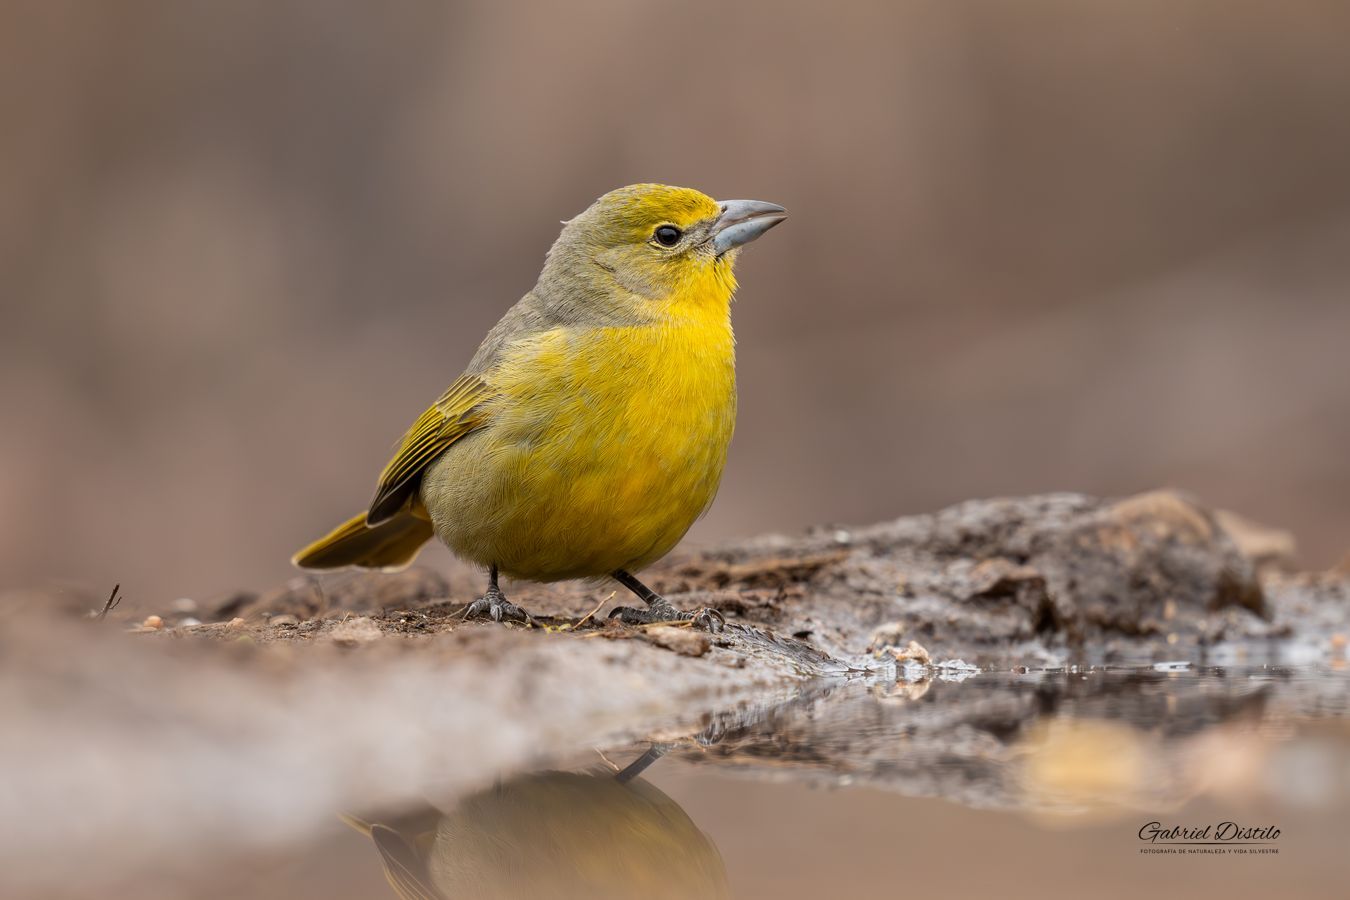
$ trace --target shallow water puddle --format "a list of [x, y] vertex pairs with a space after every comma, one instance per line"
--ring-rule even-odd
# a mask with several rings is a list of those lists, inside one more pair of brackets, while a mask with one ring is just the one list
[[469, 897], [815, 897], [841, 894], [1038, 896], [1076, 892], [1093, 898], [1194, 894], [1321, 896], [1350, 877], [1350, 676], [1334, 667], [1201, 668], [1178, 662], [1130, 668], [962, 673], [914, 681], [820, 685], [777, 707], [712, 713], [696, 734], [656, 735], [653, 743], [600, 750], [585, 759], [548, 761], [533, 772], [505, 775], [488, 790], [399, 810], [334, 810], [333, 827], [309, 845], [182, 875], [192, 896]]

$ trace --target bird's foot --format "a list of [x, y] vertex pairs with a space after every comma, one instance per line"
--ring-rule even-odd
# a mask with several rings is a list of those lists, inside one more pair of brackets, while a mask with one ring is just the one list
[[525, 611], [509, 601], [501, 591], [493, 586], [481, 597], [471, 603], [465, 610], [464, 619], [487, 618], [497, 622], [508, 621], [515, 621], [533, 624], [533, 618]]
[[649, 602], [647, 609], [638, 609], [630, 607], [618, 607], [610, 611], [608, 618], [616, 619], [625, 624], [634, 625], [653, 624], [666, 622], [677, 623], [690, 622], [694, 627], [713, 633], [721, 632], [725, 626], [726, 619], [718, 610], [708, 607], [687, 611], [678, 609], [662, 598]]

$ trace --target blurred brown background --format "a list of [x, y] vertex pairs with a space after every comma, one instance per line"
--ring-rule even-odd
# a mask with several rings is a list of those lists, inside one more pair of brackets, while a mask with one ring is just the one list
[[1110, 495], [1168, 484], [1297, 532], [1307, 564], [1328, 564], [1350, 546], [1350, 362], [1350, 7], [1333, 0], [1063, 0], [816, 3], [613, 0], [587, 3], [10, 2], [0, 12], [0, 587], [59, 579], [154, 602], [268, 586], [287, 576], [293, 550], [362, 506], [395, 438], [460, 369], [485, 331], [532, 282], [559, 222], [611, 187], [652, 179], [784, 203], [793, 219], [744, 255], [737, 307], [743, 414], [721, 496], [694, 539], [893, 517], [976, 496], [1070, 489]]

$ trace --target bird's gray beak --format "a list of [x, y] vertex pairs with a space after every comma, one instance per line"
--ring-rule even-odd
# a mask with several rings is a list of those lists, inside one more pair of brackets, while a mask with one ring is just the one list
[[786, 210], [777, 204], [754, 200], [730, 200], [718, 202], [723, 212], [712, 228], [712, 245], [718, 255], [753, 241], [786, 218]]

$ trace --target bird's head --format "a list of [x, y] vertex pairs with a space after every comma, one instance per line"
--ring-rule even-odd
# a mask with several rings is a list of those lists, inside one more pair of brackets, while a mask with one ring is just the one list
[[640, 314], [658, 314], [662, 308], [720, 303], [724, 307], [736, 287], [732, 269], [739, 249], [787, 218], [783, 207], [762, 201], [742, 200], [718, 201], [696, 190], [657, 184], [638, 184], [604, 194], [583, 212], [566, 223], [550, 254], [540, 283], [548, 279], [580, 287], [597, 303], [617, 303]]

